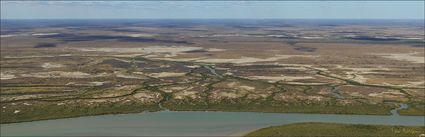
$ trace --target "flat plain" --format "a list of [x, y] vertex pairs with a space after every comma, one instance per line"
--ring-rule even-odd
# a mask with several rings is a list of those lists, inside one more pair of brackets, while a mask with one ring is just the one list
[[9, 123], [38, 120], [94, 115], [166, 110], [183, 111], [227, 111], [278, 112], [389, 115], [391, 110], [397, 108], [402, 104], [407, 104], [407, 108], [399, 110], [399, 115], [425, 115], [425, 101], [424, 30], [423, 21], [372, 20], [346, 21], [324, 20], [122, 20], [2, 20], [1, 38], [0, 123]]

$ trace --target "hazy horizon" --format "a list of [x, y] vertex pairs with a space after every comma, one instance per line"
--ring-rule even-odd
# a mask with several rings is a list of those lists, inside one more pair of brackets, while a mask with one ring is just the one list
[[424, 1], [1, 1], [1, 19], [352, 19], [356, 20], [369, 19], [404, 19], [424, 20]]
[[335, 19], [331, 18], [266, 18], [262, 19], [254, 18], [40, 18], [32, 19], [14, 18], [2, 18], [1, 20], [325, 20], [348, 20], [359, 21], [366, 20], [364, 21], [371, 20], [394, 20], [392, 21], [403, 20], [421, 21], [425, 21], [425, 19], [399, 19], [395, 18], [393, 19], [389, 18], [383, 19], [376, 19], [360, 18], [358, 19], [342, 18]]

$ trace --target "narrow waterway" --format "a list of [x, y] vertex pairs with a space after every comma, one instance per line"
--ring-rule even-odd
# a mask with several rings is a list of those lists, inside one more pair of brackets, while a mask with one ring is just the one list
[[210, 66], [204, 65], [203, 66], [203, 67], [209, 70], [212, 74], [221, 78], [222, 76], [216, 73], [215, 69], [211, 68]]
[[150, 112], [133, 114], [106, 115], [64, 119], [8, 124], [1, 124], [1, 136], [90, 136], [155, 136], [221, 136], [238, 135], [260, 128], [277, 125], [306, 122], [327, 122], [342, 123], [365, 124], [398, 125], [424, 126], [425, 120], [423, 116], [385, 116], [363, 115], [346, 115], [324, 114], [310, 114], [288, 113], [266, 113], [244, 112], [188, 112], [163, 111], [159, 112]]
[[340, 93], [338, 88], [334, 86], [333, 86], [331, 90], [331, 94], [335, 97], [339, 99], [344, 99], [344, 98]]
[[403, 109], [407, 109], [408, 107], [408, 105], [403, 103], [401, 103], [389, 102], [392, 103], [398, 106], [399, 107], [392, 109], [390, 112], [392, 117], [393, 116], [399, 116], [399, 111]]

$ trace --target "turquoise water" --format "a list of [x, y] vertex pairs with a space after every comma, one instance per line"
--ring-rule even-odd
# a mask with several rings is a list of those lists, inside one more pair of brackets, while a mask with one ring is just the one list
[[7, 124], [1, 124], [1, 136], [23, 136], [27, 135], [34, 136], [81, 136], [85, 135], [108, 136], [177, 136], [224, 136], [239, 135], [256, 129], [270, 126], [304, 122], [324, 122], [345, 123], [368, 124], [391, 125], [405, 125], [424, 126], [425, 120], [424, 116], [385, 116], [363, 115], [346, 115], [324, 114], [309, 114], [287, 113], [267, 113], [245, 112], [183, 112], [163, 111], [161, 112], [153, 112], [133, 114], [105, 115], [53, 120], [49, 120], [30, 122]]

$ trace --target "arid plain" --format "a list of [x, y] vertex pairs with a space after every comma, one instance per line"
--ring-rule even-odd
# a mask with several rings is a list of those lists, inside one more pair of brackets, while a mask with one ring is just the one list
[[1, 37], [1, 98], [1, 123], [7, 123], [92, 115], [168, 110], [181, 111], [232, 111], [316, 113], [389, 115], [391, 110], [405, 103], [408, 107], [399, 111], [399, 115], [425, 115], [425, 102], [424, 29], [423, 22], [415, 23], [408, 23], [393, 21], [355, 21], [351, 22], [279, 20], [263, 21], [254, 20], [194, 21], [181, 20], [141, 21], [75, 21], [65, 22], [59, 25], [41, 21], [31, 21], [20, 23], [12, 20], [2, 22]]

